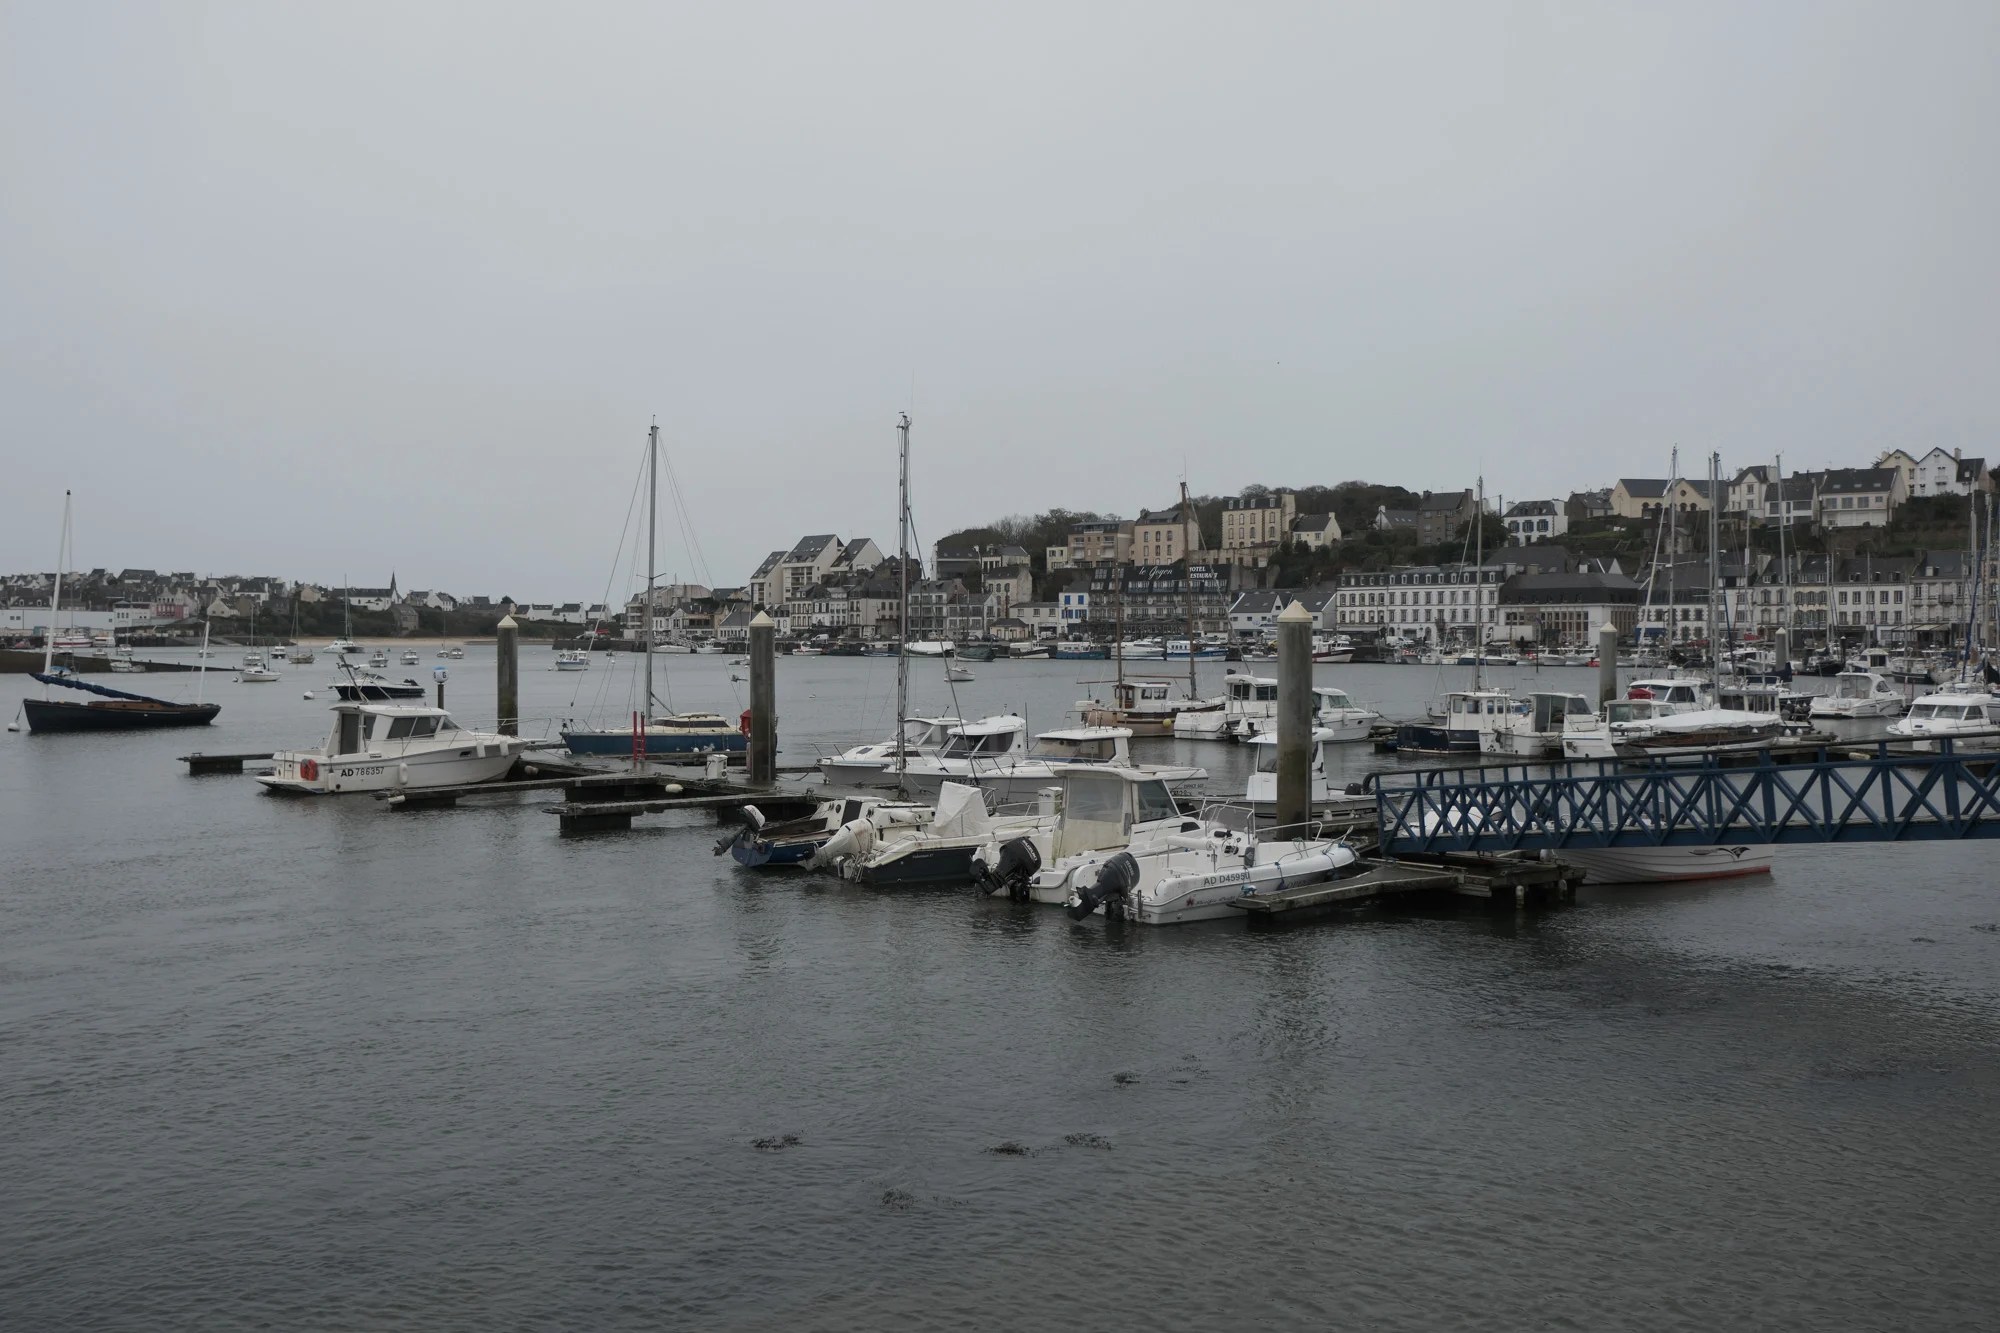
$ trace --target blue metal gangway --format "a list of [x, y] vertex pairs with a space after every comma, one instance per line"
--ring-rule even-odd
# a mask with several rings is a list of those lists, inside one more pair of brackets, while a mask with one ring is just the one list
[[1867, 753], [1844, 747], [1821, 748], [1815, 758], [1777, 762], [1767, 752], [1748, 764], [1740, 756], [1705, 755], [1698, 760], [1613, 760], [1471, 767], [1382, 774], [1375, 780], [1381, 844], [1386, 853], [1608, 848], [1731, 843], [1872, 842], [2000, 837], [2000, 754], [1957, 754], [1947, 739], [1934, 754], [1891, 753], [1886, 743]]

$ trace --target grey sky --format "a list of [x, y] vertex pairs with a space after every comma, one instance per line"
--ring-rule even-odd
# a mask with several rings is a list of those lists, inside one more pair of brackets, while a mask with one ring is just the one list
[[245, 5], [0, 3], [0, 569], [48, 567], [63, 487], [78, 491], [78, 563], [264, 572], [533, 597], [595, 595], [605, 583], [648, 420], [656, 412], [686, 485], [709, 570], [669, 541], [662, 571], [739, 583], [762, 553], [815, 529], [894, 540], [894, 413], [913, 406], [920, 532], [1057, 504], [1130, 512], [1169, 499], [1184, 465], [1196, 492], [1361, 478], [1437, 489], [1487, 474], [1489, 493], [1545, 494], [1663, 469], [1669, 445], [1738, 462], [1861, 463], [1894, 442], [1998, 453], [2000, 6], [1989, 4], [1468, 5]]

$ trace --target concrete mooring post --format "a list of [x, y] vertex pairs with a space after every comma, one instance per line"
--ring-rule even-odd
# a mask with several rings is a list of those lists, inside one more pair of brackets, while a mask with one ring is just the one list
[[1311, 814], [1312, 713], [1311, 709], [1313, 617], [1296, 599], [1277, 616], [1278, 678], [1276, 821], [1279, 828], [1299, 837]]
[[752, 784], [769, 784], [776, 778], [775, 657], [775, 625], [767, 613], [759, 612], [749, 625], [751, 717], [747, 776]]
[[509, 614], [498, 623], [496, 641], [497, 663], [496, 675], [497, 689], [496, 731], [506, 735], [517, 735], [519, 716], [518, 693], [518, 625]]
[[1617, 661], [1618, 633], [1615, 624], [1605, 623], [1598, 631], [1597, 653], [1598, 667], [1598, 702], [1600, 710], [1617, 697]]

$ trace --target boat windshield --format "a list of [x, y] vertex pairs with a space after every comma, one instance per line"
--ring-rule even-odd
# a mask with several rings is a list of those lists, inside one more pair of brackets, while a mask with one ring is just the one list
[[962, 757], [1004, 754], [1010, 750], [1014, 733], [1003, 731], [979, 734], [954, 733], [940, 752], [946, 757]]
[[1836, 697], [1847, 699], [1860, 699], [1868, 697], [1871, 691], [1871, 683], [1867, 676], [1843, 674], [1836, 679]]
[[385, 734], [385, 740], [397, 740], [417, 738], [427, 738], [435, 735], [440, 728], [440, 718], [434, 715], [396, 717], [391, 719]]
[[[1341, 689], [1322, 688], [1315, 691], [1320, 708], [1347, 709], [1354, 707], [1350, 698]], [[1275, 697], [1275, 686], [1272, 693]]]
[[1112, 738], [1078, 738], [1045, 736], [1036, 738], [1030, 752], [1033, 757], [1054, 761], [1075, 761], [1079, 762], [1106, 761], [1115, 758], [1115, 744]]
[[1152, 780], [1132, 784], [1136, 806], [1135, 821], [1140, 823], [1177, 817], [1180, 811], [1165, 781]]
[[1907, 715], [1912, 720], [1924, 720], [1939, 717], [1941, 712], [1937, 705], [1925, 703], [1918, 703], [1911, 706]]

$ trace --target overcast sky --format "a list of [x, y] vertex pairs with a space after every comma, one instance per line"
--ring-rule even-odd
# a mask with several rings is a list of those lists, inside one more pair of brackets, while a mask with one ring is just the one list
[[1472, 484], [1518, 499], [1665, 471], [1667, 449], [1791, 465], [1864, 464], [1892, 443], [2000, 454], [2000, 4], [1005, 4], [106, 4], [0, 1], [0, 570], [50, 567], [63, 488], [77, 492], [77, 564], [267, 573], [544, 599], [602, 592], [652, 416], [676, 464], [705, 563], [663, 516], [661, 572], [735, 585], [764, 552], [813, 530], [894, 542], [895, 413], [912, 410], [919, 534], [1054, 505], [1132, 512], [1169, 501], [1184, 469], [1196, 493], [1360, 478], [1432, 489]]

